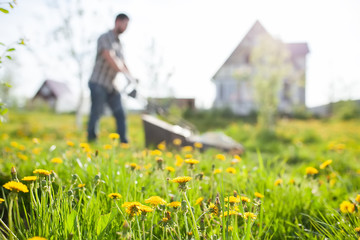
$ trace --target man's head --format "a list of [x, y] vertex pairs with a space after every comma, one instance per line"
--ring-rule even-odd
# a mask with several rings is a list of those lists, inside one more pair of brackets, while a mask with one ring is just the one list
[[126, 29], [129, 21], [129, 17], [125, 14], [123, 13], [119, 13], [121, 14], [118, 14], [115, 20], [115, 27], [114, 29], [117, 34], [119, 34], [123, 33]]

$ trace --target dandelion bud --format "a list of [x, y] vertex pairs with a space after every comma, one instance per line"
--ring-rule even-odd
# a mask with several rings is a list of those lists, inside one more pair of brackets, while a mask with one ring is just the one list
[[72, 180], [76, 181], [75, 180], [79, 177], [78, 176], [77, 174], [73, 174], [72, 176]]
[[163, 170], [163, 158], [159, 157], [157, 157], [156, 160], [158, 168], [158, 170]]
[[46, 180], [42, 180], [41, 182], [41, 186], [42, 184], [43, 186], [47, 184]]
[[19, 182], [19, 181], [17, 177], [17, 172], [15, 167], [14, 165], [11, 169], [12, 180], [15, 181]]
[[97, 157], [99, 153], [99, 151], [97, 149], [95, 152], [95, 157]]
[[146, 187], [144, 186], [141, 187], [141, 192], [144, 193], [146, 191]]
[[124, 221], [123, 226], [124, 229], [129, 229], [129, 225], [127, 221]]
[[234, 189], [233, 194], [235, 198], [236, 196], [237, 198], [238, 194]]
[[95, 174], [94, 181], [99, 181], [100, 179], [100, 173], [96, 175]]
[[212, 172], [214, 172], [215, 168], [215, 164], [212, 164]]

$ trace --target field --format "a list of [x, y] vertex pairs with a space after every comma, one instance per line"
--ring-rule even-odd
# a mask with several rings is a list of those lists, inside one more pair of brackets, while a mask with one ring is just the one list
[[360, 205], [360, 121], [280, 120], [274, 133], [259, 131], [255, 125], [238, 121], [230, 122], [221, 130], [244, 145], [246, 152], [240, 156], [213, 150], [202, 152], [201, 145], [182, 147], [160, 144], [150, 149], [144, 149], [142, 123], [139, 115], [131, 115], [127, 118], [131, 144], [119, 144], [116, 134], [111, 134], [115, 128], [113, 120], [108, 116], [101, 120], [101, 137], [96, 144], [87, 144], [85, 131], [76, 131], [73, 115], [54, 115], [42, 112], [25, 112], [10, 110], [9, 121], [0, 126], [0, 178], [2, 187], [0, 194], [0, 238], [7, 239], [204, 239], [358, 239], [360, 235], [359, 209]]

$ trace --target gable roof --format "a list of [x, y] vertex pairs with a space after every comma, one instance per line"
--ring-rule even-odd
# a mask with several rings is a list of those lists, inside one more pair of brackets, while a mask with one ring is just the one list
[[[252, 26], [241, 41], [230, 55], [216, 72], [213, 76], [212, 78], [214, 78], [224, 66], [232, 64], [239, 62], [237, 58], [242, 52], [246, 51], [251, 51], [248, 47], [248, 43], [253, 43], [259, 35], [266, 35], [272, 37], [258, 20], [252, 25]], [[307, 43], [288, 43], [286, 44], [285, 44], [288, 48], [290, 52], [292, 57], [300, 56], [309, 53], [309, 49]], [[250, 54], [250, 52], [249, 53], [246, 54]]]
[[235, 49], [230, 55], [223, 65], [226, 65], [234, 62], [235, 61], [236, 63], [236, 57], [240, 51], [242, 51], [243, 48], [245, 44], [246, 46], [246, 42], [253, 42], [257, 36], [262, 35], [264, 34], [269, 35], [269, 34], [259, 21], [257, 20], [244, 37]]
[[65, 83], [52, 80], [45, 80], [35, 95], [34, 98], [41, 94], [41, 89], [46, 86], [47, 87], [51, 90], [52, 94], [57, 98], [58, 98], [62, 95], [67, 93], [71, 93], [70, 89], [69, 89]]

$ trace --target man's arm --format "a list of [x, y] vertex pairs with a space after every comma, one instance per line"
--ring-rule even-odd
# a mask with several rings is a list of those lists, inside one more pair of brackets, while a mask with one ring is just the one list
[[109, 50], [103, 50], [102, 52], [102, 56], [105, 60], [114, 70], [118, 72], [122, 72], [126, 77], [127, 81], [128, 79], [128, 85], [131, 82], [135, 81], [134, 77], [131, 75], [125, 63]]
[[119, 72], [123, 72], [125, 69], [125, 67], [123, 63], [117, 59], [117, 57], [108, 50], [103, 50], [102, 52], [102, 56], [105, 60], [115, 71]]

